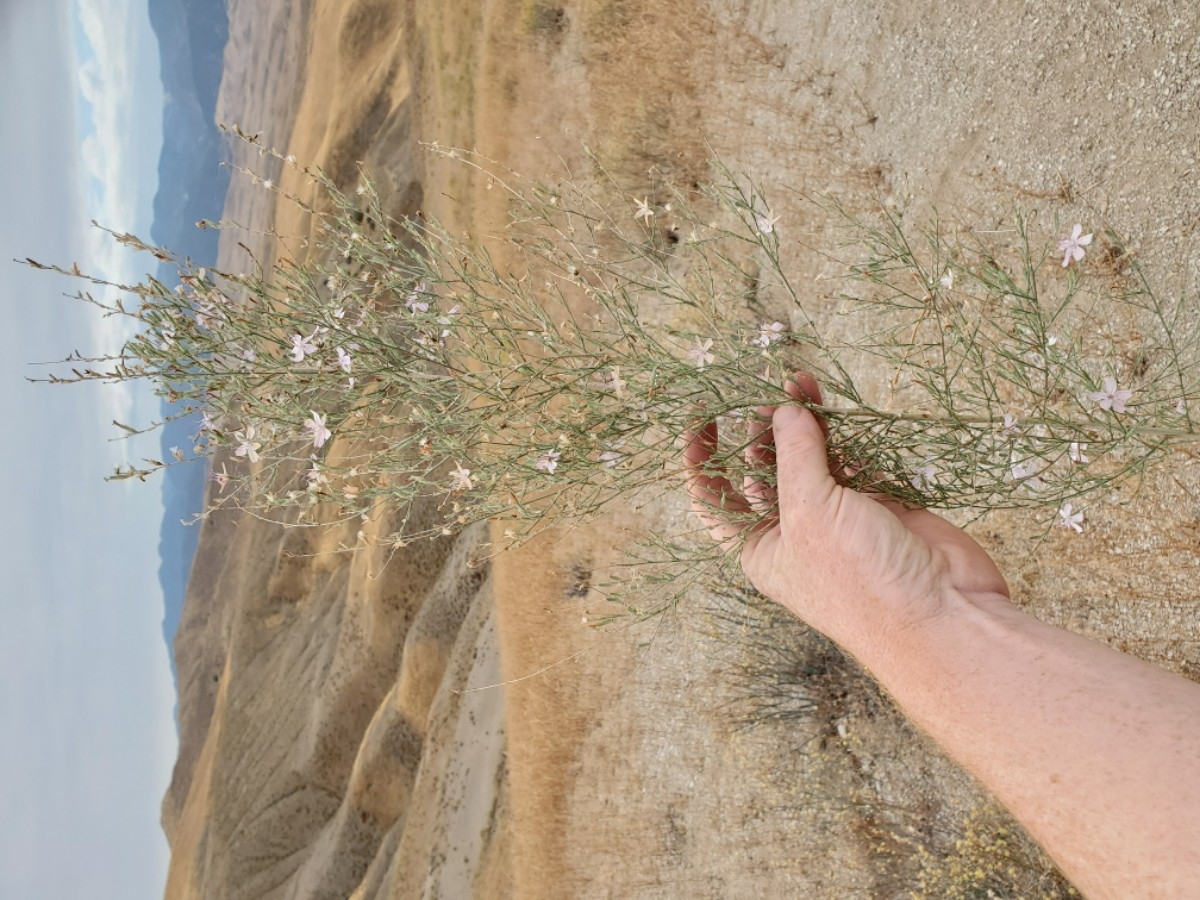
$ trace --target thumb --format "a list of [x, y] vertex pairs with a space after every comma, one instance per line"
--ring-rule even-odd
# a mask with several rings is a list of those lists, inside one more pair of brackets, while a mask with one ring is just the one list
[[776, 409], [772, 421], [775, 443], [778, 489], [781, 516], [793, 515], [795, 505], [808, 506], [823, 503], [837, 486], [829, 470], [825, 435], [815, 415], [806, 408], [797, 406], [784, 406]]

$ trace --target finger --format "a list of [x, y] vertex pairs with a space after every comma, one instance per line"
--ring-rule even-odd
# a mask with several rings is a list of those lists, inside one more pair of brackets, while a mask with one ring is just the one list
[[[819, 384], [811, 373], [803, 371], [799, 371], [792, 374], [785, 383], [785, 392], [793, 398], [812, 405], [821, 405], [823, 401]], [[820, 419], [823, 430], [827, 429], [824, 421]]]
[[[821, 405], [823, 401], [819, 384], [811, 372], [799, 371], [792, 374], [785, 384], [785, 390], [790, 396], [807, 404]], [[862, 466], [832, 457], [828, 457], [829, 472], [839, 484], [845, 484]], [[829, 437], [829, 424], [823, 416], [815, 415], [827, 444]]]
[[748, 471], [743, 480], [743, 493], [751, 508], [761, 515], [774, 506], [776, 499], [776, 489], [763, 475], [774, 470], [776, 459], [771, 421], [775, 407], [767, 406], [756, 409], [757, 416], [750, 421], [745, 456]]
[[744, 525], [729, 521], [731, 512], [733, 517], [750, 512], [750, 506], [744, 497], [734, 490], [731, 483], [720, 468], [713, 465], [712, 457], [717, 445], [717, 427], [715, 422], [709, 422], [698, 431], [685, 435], [684, 461], [689, 471], [688, 488], [693, 500], [693, 508], [709, 531], [714, 540], [723, 545], [733, 544], [744, 529]]
[[818, 418], [806, 408], [797, 406], [783, 406], [776, 410], [773, 419], [773, 428], [778, 478], [781, 515], [786, 518], [790, 511], [804, 516], [805, 510], [824, 503], [838, 486], [830, 473], [825, 436]]

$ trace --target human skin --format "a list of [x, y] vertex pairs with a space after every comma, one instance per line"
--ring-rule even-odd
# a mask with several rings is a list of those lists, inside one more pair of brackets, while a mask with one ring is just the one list
[[[732, 552], [743, 542], [740, 563], [756, 588], [835, 641], [874, 675], [908, 717], [1000, 800], [1046, 850], [1080, 891], [1090, 898], [1177, 898], [1200, 896], [1200, 685], [1064, 630], [1047, 625], [1011, 605], [1006, 580], [984, 550], [964, 532], [934, 514], [840, 485], [828, 457], [822, 423], [806, 407], [792, 405], [763, 409], [748, 454], [752, 463], [777, 466], [778, 515], [753, 528], [733, 523], [724, 513], [770, 508], [775, 491], [750, 477], [735, 487], [711, 461], [717, 426], [711, 422], [690, 436], [685, 450], [695, 508], [716, 540]], [[800, 374], [787, 387], [797, 400], [820, 405], [820, 391], [811, 376]]]

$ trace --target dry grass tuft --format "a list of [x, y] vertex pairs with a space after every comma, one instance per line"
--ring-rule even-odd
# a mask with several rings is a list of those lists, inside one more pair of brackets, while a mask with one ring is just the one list
[[941, 768], [942, 758], [913, 731], [875, 682], [838, 648], [747, 586], [719, 594], [708, 614], [708, 632], [723, 660], [718, 668], [729, 698], [720, 711], [732, 731], [763, 730], [771, 742], [791, 742], [806, 760], [795, 776], [803, 783], [786, 793], [777, 782], [770, 785], [774, 796], [788, 795], [797, 806], [794, 817], [825, 822], [811, 833], [827, 835], [831, 846], [857, 846], [859, 875], [870, 884], [871, 896], [910, 896], [924, 900], [980, 898], [1035, 898], [1053, 900], [1079, 896], [1035, 843], [1006, 812], [959, 773]]

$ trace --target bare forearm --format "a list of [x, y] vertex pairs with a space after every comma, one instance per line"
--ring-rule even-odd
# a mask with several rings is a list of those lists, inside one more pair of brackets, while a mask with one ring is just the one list
[[1089, 897], [1184, 897], [1200, 883], [1200, 686], [1112, 649], [1045, 624], [997, 599], [973, 603], [956, 596], [943, 617], [891, 636], [886, 644], [857, 648], [857, 654], [911, 718], [1003, 802]]
[[[761, 411], [746, 458], [751, 468], [776, 463], [777, 487], [744, 479], [739, 489], [713, 460], [718, 443], [717, 423], [711, 422], [690, 436], [685, 453], [696, 508], [715, 539], [730, 551], [741, 545], [741, 565], [755, 586], [854, 654], [878, 679], [910, 717], [1008, 806], [1079, 887], [1094, 898], [1192, 897], [1200, 884], [1200, 686], [1107, 648], [1041, 623], [1010, 606], [1005, 579], [985, 551], [965, 533], [934, 513], [852, 490], [833, 477], [822, 424], [802, 404]], [[800, 373], [786, 385], [791, 397], [819, 405], [820, 391], [812, 376]], [[769, 506], [776, 499], [778, 516], [749, 528], [746, 512]]]

